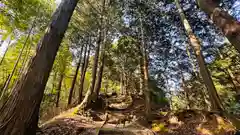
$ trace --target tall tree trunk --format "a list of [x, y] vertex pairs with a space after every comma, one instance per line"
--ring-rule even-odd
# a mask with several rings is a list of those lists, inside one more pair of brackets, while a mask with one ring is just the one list
[[[27, 49], [25, 55], [23, 59], [22, 65], [18, 73], [19, 77], [21, 75], [26, 67], [26, 64], [30, 55], [29, 53], [30, 53], [31, 48], [31, 44], [30, 44]], [[31, 41], [30, 40], [30, 42], [31, 42]]]
[[69, 91], [68, 104], [69, 105], [71, 105], [72, 99], [73, 94], [76, 81], [78, 75], [79, 69], [81, 65], [82, 57], [83, 47], [84, 45], [81, 46], [81, 47], [79, 60], [77, 64], [77, 68], [76, 68], [74, 77], [72, 81], [71, 87]]
[[142, 57], [142, 55], [139, 61], [139, 69], [140, 73], [139, 76], [140, 74], [139, 79], [139, 94], [140, 96], [143, 95], [144, 90], [143, 89], [143, 85], [144, 81], [143, 83], [144, 77], [144, 71], [142, 70], [143, 68], [142, 69], [143, 66], [142, 61], [143, 63]]
[[55, 88], [55, 84], [57, 77], [58, 72], [56, 72], [58, 71], [54, 72], [53, 78], [52, 87], [51, 93], [53, 93], [53, 92]]
[[95, 81], [96, 83], [96, 77], [98, 65], [99, 55], [100, 46], [102, 38], [102, 31], [100, 28], [99, 35], [96, 48], [95, 52], [94, 61], [92, 69], [92, 77], [90, 86], [81, 104], [80, 105], [81, 107], [79, 108], [83, 108], [88, 107], [86, 106], [90, 103], [91, 97], [94, 91]]
[[123, 70], [123, 95], [127, 95], [127, 77], [125, 71], [125, 67]]
[[28, 40], [30, 37], [30, 36], [35, 24], [35, 20], [34, 20], [30, 29], [28, 33], [27, 38], [26, 38], [22, 48], [19, 55], [18, 56], [18, 57], [15, 63], [12, 71], [9, 78], [8, 79], [8, 80], [3, 90], [6, 91], [7, 90], [13, 76], [17, 68], [17, 66], [21, 58], [25, 48], [27, 45]]
[[97, 44], [96, 49], [94, 60], [92, 71], [92, 77], [90, 87], [85, 95], [85, 96], [79, 108], [82, 109], [82, 108], [86, 108], [88, 104], [89, 104], [92, 99], [94, 93], [94, 89], [96, 81], [96, 77], [97, 73], [98, 65], [99, 58], [100, 48], [103, 38], [103, 27], [105, 27], [101, 25], [103, 25], [104, 17], [103, 13], [105, 12], [103, 12], [105, 9], [105, 0], [103, 0], [101, 16], [100, 17], [100, 24], [99, 28], [100, 27], [99, 31]]
[[233, 18], [230, 14], [219, 7], [220, 1], [221, 0], [197, 0], [197, 2], [200, 8], [210, 16], [215, 25], [219, 27], [231, 43], [238, 51], [240, 54], [240, 22], [239, 22]]
[[183, 73], [182, 69], [180, 65], [178, 65], [180, 70], [180, 74], [182, 82], [182, 87], [184, 91], [185, 97], [187, 101], [187, 109], [191, 109], [192, 107], [191, 108], [191, 103], [189, 95], [189, 91], [186, 85], [186, 83]]
[[124, 76], [122, 72], [120, 74], [120, 92], [123, 96], [124, 94], [124, 88], [125, 90], [124, 85]]
[[[3, 84], [3, 85], [0, 90], [1, 90], [0, 93], [0, 101], [4, 101], [3, 102], [5, 101], [1, 99], [5, 96], [5, 94], [6, 91], [4, 91], [4, 88], [6, 84], [8, 79], [9, 79], [10, 75], [10, 73], [7, 78]], [[0, 107], [1, 107], [1, 106], [0, 105]]]
[[95, 101], [97, 99], [101, 88], [102, 80], [103, 73], [105, 61], [105, 54], [106, 42], [106, 38], [107, 32], [105, 26], [106, 28], [105, 23], [106, 19], [104, 19], [103, 23], [104, 21], [103, 27], [104, 25], [103, 32], [103, 36], [102, 34], [103, 40], [101, 44], [101, 49], [100, 60], [100, 64], [97, 76], [97, 80], [94, 88], [94, 93], [92, 101], [93, 100]]
[[203, 55], [202, 55], [200, 42], [194, 34], [189, 23], [186, 18], [184, 13], [180, 5], [178, 0], [175, 0], [176, 5], [181, 18], [181, 20], [183, 24], [185, 29], [191, 45], [197, 58], [198, 63], [200, 68], [200, 73], [206, 86], [208, 90], [211, 103], [211, 105], [213, 110], [218, 110], [222, 111], [224, 109], [222, 104], [220, 100], [215, 87], [213, 81], [211, 77], [211, 75], [205, 63]]
[[[147, 48], [145, 42], [143, 26], [142, 15], [140, 15], [140, 26], [141, 38], [141, 42], [142, 48], [141, 46], [142, 60], [143, 61], [142, 64], [143, 64], [142, 67], [143, 69], [142, 70], [144, 74], [143, 82], [144, 82], [143, 86], [144, 90], [145, 100], [145, 108], [146, 106], [145, 114], [147, 118], [149, 118], [151, 113], [151, 108], [150, 93], [148, 85], [149, 78], [148, 67], [148, 59]], [[140, 1], [141, 3], [141, 0]]]
[[[194, 75], [199, 82], [202, 82], [202, 78], [200, 77], [199, 72], [196, 66], [193, 58], [191, 54], [189, 49], [191, 49], [189, 47], [191, 46], [187, 45], [186, 47], [186, 51], [191, 64], [193, 69]], [[207, 106], [207, 101], [206, 103], [207, 99], [206, 100], [207, 96], [206, 97], [205, 93], [203, 89], [201, 92], [200, 90], [201, 98], [202, 98], [204, 102], [204, 106]]]
[[11, 38], [10, 38], [7, 46], [2, 58], [0, 62], [0, 66], [1, 66], [5, 57], [7, 52], [8, 52], [9, 47], [11, 43]]
[[57, 88], [57, 94], [56, 103], [56, 107], [59, 107], [59, 103], [61, 91], [62, 83], [64, 77], [64, 73], [61, 73], [59, 81]]
[[148, 59], [146, 55], [146, 51], [145, 53], [144, 60], [144, 64], [143, 68], [144, 72], [144, 90], [145, 100], [146, 108], [145, 112], [147, 117], [150, 117], [151, 111], [151, 106], [150, 95], [150, 91], [148, 85], [149, 80], [147, 79], [149, 79], [148, 66]]
[[186, 46], [186, 51], [191, 64], [193, 69], [194, 74], [198, 79], [199, 74], [197, 68], [195, 64], [194, 59], [193, 59], [189, 49], [189, 45]]
[[[83, 64], [81, 68], [81, 73], [80, 82], [79, 91], [78, 104], [80, 104], [82, 100], [83, 89], [85, 77], [89, 62], [90, 52], [91, 49], [90, 48], [91, 41], [89, 39], [90, 44], [89, 42], [89, 45], [86, 45], [86, 48], [84, 54], [84, 60]], [[87, 55], [86, 53], [87, 51]]]
[[10, 96], [6, 102], [0, 110], [0, 135], [32, 135], [36, 134], [36, 130], [38, 122], [39, 110], [41, 101], [43, 97], [44, 90], [51, 70], [54, 62], [54, 60], [61, 42], [63, 38], [69, 22], [73, 12], [77, 4], [78, 0], [63, 0], [54, 14], [50, 25], [42, 40], [38, 43], [38, 49], [35, 56], [30, 63], [26, 74], [23, 74], [12, 90], [12, 92]]
[[101, 63], [99, 69], [97, 77], [97, 80], [95, 86], [95, 91], [94, 89], [95, 96], [93, 100], [96, 100], [99, 95], [100, 89], [101, 89], [102, 79], [104, 67], [105, 60], [104, 56], [105, 57], [104, 55], [101, 59]]

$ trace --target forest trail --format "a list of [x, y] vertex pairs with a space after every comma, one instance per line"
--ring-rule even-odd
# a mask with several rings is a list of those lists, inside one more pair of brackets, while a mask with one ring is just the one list
[[[197, 110], [184, 110], [180, 112], [170, 112], [165, 108], [154, 105], [152, 116], [151, 120], [147, 121], [144, 118], [144, 102], [143, 98], [138, 97], [131, 100], [124, 96], [125, 98], [117, 96], [113, 98], [107, 98], [108, 102], [108, 107], [99, 108], [99, 106], [94, 108], [93, 106], [89, 107], [90, 108], [83, 112], [81, 114], [77, 113], [78, 107], [73, 108], [57, 116], [40, 126], [40, 130], [36, 135], [153, 135], [157, 134], [166, 135], [231, 135], [235, 133], [235, 129], [229, 121], [217, 114], [212, 112], [203, 111]], [[129, 105], [127, 107], [119, 108], [119, 106], [124, 104], [119, 101], [125, 101], [124, 103]], [[109, 108], [110, 105], [111, 107], [114, 101], [115, 107]], [[132, 101], [131, 105], [128, 101]], [[117, 103], [120, 105], [117, 107]]]

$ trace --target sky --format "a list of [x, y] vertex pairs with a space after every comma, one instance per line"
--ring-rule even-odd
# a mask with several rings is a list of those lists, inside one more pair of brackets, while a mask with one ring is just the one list
[[55, 0], [58, 5], [61, 1], [62, 0]]
[[230, 10], [231, 15], [233, 15], [240, 23], [240, 0], [237, 0], [232, 7], [231, 12]]

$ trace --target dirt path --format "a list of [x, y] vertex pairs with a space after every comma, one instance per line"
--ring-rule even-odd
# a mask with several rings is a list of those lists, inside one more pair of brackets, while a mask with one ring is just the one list
[[91, 109], [87, 110], [82, 114], [76, 114], [78, 108], [73, 108], [63, 113], [42, 125], [41, 130], [36, 135], [153, 135], [157, 134], [162, 135], [234, 135], [235, 131], [235, 127], [225, 118], [215, 113], [211, 112], [196, 110], [186, 110], [179, 112], [165, 112], [160, 109], [154, 108], [152, 120], [150, 121], [146, 121], [144, 115], [144, 106], [139, 103], [139, 101], [128, 108], [123, 110], [95, 110]]

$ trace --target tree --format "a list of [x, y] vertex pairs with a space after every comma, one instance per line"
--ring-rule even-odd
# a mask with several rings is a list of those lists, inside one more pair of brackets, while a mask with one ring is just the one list
[[56, 107], [59, 107], [59, 103], [61, 92], [62, 82], [64, 78], [64, 72], [62, 73], [60, 73], [59, 84], [58, 82], [57, 90], [57, 94], [56, 103]]
[[79, 89], [78, 104], [80, 104], [82, 100], [83, 89], [85, 77], [88, 66], [89, 61], [90, 49], [91, 51], [90, 47], [91, 43], [91, 39], [89, 39], [89, 41], [88, 45], [86, 45], [85, 51], [84, 53], [83, 64], [81, 68], [80, 84]]
[[21, 78], [12, 90], [12, 92], [5, 104], [1, 107], [0, 112], [0, 134], [5, 135], [13, 135], [17, 134], [21, 135], [28, 134], [35, 134], [38, 122], [38, 118], [40, 105], [43, 95], [45, 86], [47, 82], [49, 74], [53, 65], [54, 60], [63, 37], [73, 12], [77, 4], [77, 0], [63, 0], [60, 5], [56, 11], [53, 15], [51, 23], [46, 33], [41, 41], [39, 42], [36, 55], [35, 56], [30, 63], [26, 74], [23, 74]]
[[[143, 85], [142, 85], [144, 89], [143, 91], [145, 96], [145, 101], [146, 101], [145, 103], [146, 111], [145, 111], [147, 118], [150, 116], [151, 112], [151, 108], [150, 93], [148, 85], [149, 78], [148, 63], [149, 65], [148, 58], [147, 49], [145, 41], [145, 36], [143, 28], [143, 22], [142, 17], [143, 19], [141, 12], [139, 16], [140, 22], [140, 34], [141, 32], [140, 37], [141, 41], [140, 54], [141, 54], [140, 58], [141, 74]], [[140, 0], [140, 4], [141, 2], [141, 0]]]
[[201, 47], [200, 42], [194, 34], [189, 23], [186, 18], [184, 13], [180, 5], [178, 0], [175, 0], [175, 1], [178, 11], [179, 12], [182, 23], [183, 24], [186, 31], [187, 36], [189, 37], [189, 41], [193, 49], [197, 59], [200, 69], [200, 73], [206, 86], [207, 87], [210, 98], [211, 103], [213, 111], [214, 110], [223, 110], [223, 107], [218, 95], [215, 87], [212, 80], [211, 75], [208, 69], [205, 64], [204, 58], [201, 51]]
[[[98, 71], [97, 76], [96, 82], [94, 87], [94, 91], [93, 100], [96, 100], [98, 97], [100, 91], [102, 80], [104, 66], [105, 60], [106, 43], [107, 37], [106, 38], [107, 34], [106, 17], [103, 17], [106, 19], [103, 19], [103, 29], [102, 38], [103, 38], [101, 43], [100, 62]], [[106, 10], [105, 7], [104, 5], [103, 12], [107, 11]], [[106, 4], [105, 2], [104, 4]]]
[[206, 13], [210, 16], [215, 25], [219, 27], [222, 31], [223, 33], [228, 39], [235, 48], [240, 52], [240, 44], [239, 46], [240, 40], [240, 23], [236, 20], [226, 11], [225, 11], [219, 7], [220, 1], [221, 0], [197, 0], [197, 2], [200, 8]]
[[144, 30], [143, 32], [142, 18], [140, 14], [140, 23], [141, 27], [140, 25], [141, 37], [141, 50], [140, 48], [141, 52], [140, 50], [141, 56], [140, 55], [141, 59], [141, 70], [143, 73], [144, 74], [140, 77], [143, 77], [143, 85], [145, 98], [146, 104], [145, 102], [146, 111], [145, 113], [148, 118], [151, 113], [151, 108], [150, 93], [148, 85], [149, 78], [148, 67], [148, 58], [147, 49], [145, 41]]
[[74, 76], [74, 78], [73, 78], [71, 87], [69, 91], [68, 105], [71, 105], [72, 99], [73, 94], [76, 81], [78, 75], [79, 69], [81, 65], [82, 58], [82, 54], [84, 45], [83, 44], [80, 50], [79, 57], [79, 61], [78, 61]]
[[25, 47], [26, 49], [27, 43], [31, 35], [31, 33], [33, 29], [35, 24], [35, 20], [34, 20], [28, 34], [26, 39], [25, 40], [24, 44], [16, 61], [15, 63], [12, 71], [9, 78], [8, 79], [3, 89], [3, 91], [7, 91], [9, 85], [12, 78], [14, 74], [16, 69], [21, 57], [22, 57]]
[[103, 13], [105, 9], [105, 0], [103, 0], [102, 3], [102, 7], [101, 11], [102, 11], [100, 15], [100, 21], [99, 26], [100, 24], [99, 28], [100, 27], [98, 31], [98, 39], [97, 39], [95, 52], [93, 65], [92, 72], [92, 77], [90, 86], [81, 104], [80, 103], [80, 108], [84, 108], [88, 106], [91, 100], [92, 100], [95, 93], [94, 94], [94, 89], [96, 81], [97, 72], [99, 59], [100, 49], [103, 39], [103, 31], [104, 27], [103, 23], [104, 17]]
[[97, 96], [98, 97], [100, 90], [102, 82], [103, 73], [105, 60], [105, 50], [103, 49], [102, 53], [101, 51], [102, 54], [100, 56], [100, 61], [101, 59], [99, 68], [96, 81], [94, 89], [94, 95], [95, 93], [94, 97], [95, 96], [93, 100], [96, 100]]
[[181, 85], [184, 91], [184, 94], [186, 98], [187, 102], [187, 109], [191, 109], [192, 108], [190, 99], [189, 94], [189, 90], [187, 86], [186, 85], [186, 81], [183, 73], [183, 69], [181, 65], [182, 64], [178, 64], [179, 70], [180, 68], [180, 73], [182, 84], [183, 85]]
[[92, 95], [94, 91], [94, 88], [96, 80], [97, 70], [98, 66], [99, 54], [100, 48], [102, 37], [102, 32], [103, 31], [99, 30], [99, 35], [96, 48], [95, 52], [93, 65], [92, 72], [92, 77], [90, 86], [83, 100], [80, 105], [80, 108], [84, 108], [88, 106], [92, 98]]

